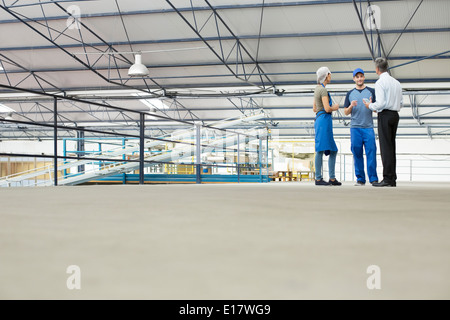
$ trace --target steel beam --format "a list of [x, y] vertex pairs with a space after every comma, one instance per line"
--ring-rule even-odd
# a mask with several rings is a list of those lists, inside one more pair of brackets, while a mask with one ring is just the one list
[[[316, 118], [312, 116], [307, 116], [303, 117], [271, 117], [263, 118], [273, 127], [278, 127], [278, 125], [270, 124], [278, 121], [289, 122], [313, 122]], [[176, 124], [172, 125], [169, 124], [174, 121], [146, 120], [146, 126], [151, 127], [157, 124], [157, 129], [162, 130], [166, 130], [169, 128], [186, 128]], [[9, 123], [25, 124], [39, 126], [52, 126], [53, 121], [48, 121], [32, 122], [16, 120], [0, 120]], [[420, 121], [419, 125], [424, 124], [424, 121], [433, 120], [450, 120], [450, 116], [420, 116]], [[201, 118], [198, 122], [209, 123], [224, 121], [220, 118]], [[117, 124], [122, 124], [116, 121], [115, 125], [109, 126], [98, 126], [101, 128], [115, 131], [122, 129]], [[98, 121], [94, 121], [83, 121], [85, 128], [95, 128]], [[417, 118], [414, 116], [401, 116], [401, 121], [413, 121], [417, 122]], [[80, 127], [70, 126], [60, 126], [60, 129], [65, 129], [76, 130]], [[131, 127], [124, 124], [121, 127], [129, 130], [133, 129], [137, 130], [139, 127]], [[333, 120], [337, 124], [341, 121], [342, 123], [342, 118], [334, 117]], [[269, 124], [259, 124], [259, 126], [266, 126]], [[92, 129], [86, 129], [87, 132]], [[351, 118], [345, 118], [349, 120]], [[114, 122], [110, 123], [114, 125]], [[95, 134], [96, 130], [93, 131]]]
[[[64, 92], [60, 88], [36, 74], [36, 72], [25, 67], [14, 61], [3, 54], [0, 54], [0, 68], [1, 66], [0, 73], [4, 74], [8, 85], [13, 86], [17, 86], [30, 77], [34, 79], [41, 90], [45, 91], [44, 85], [51, 86], [46, 90], [55, 90], [59, 92]], [[13, 84], [10, 79], [9, 75], [13, 73], [17, 73], [18, 72], [12, 72], [9, 70], [11, 66], [19, 69], [18, 73], [25, 73], [24, 78], [19, 80], [17, 83]]]
[[[239, 104], [233, 101], [233, 99], [228, 97], [224, 97], [232, 103], [234, 107], [207, 107], [201, 108], [199, 107], [189, 108], [190, 111], [210, 112], [237, 111], [244, 113], [245, 109], [239, 106]], [[311, 110], [311, 106], [307, 106], [290, 106], [270, 107], [266, 107], [262, 108], [261, 106], [250, 108], [247, 106], [243, 106], [249, 110], [263, 109], [266, 110]], [[86, 114], [86, 110], [79, 108], [79, 110], [69, 110], [59, 111], [59, 116], [63, 115], [75, 115]], [[440, 110], [438, 111], [442, 111], [450, 109], [450, 105], [434, 105], [422, 105], [419, 107], [428, 109], [435, 108]], [[16, 114], [23, 116], [32, 115], [36, 114], [36, 111], [21, 111]], [[53, 111], [39, 111], [39, 115], [51, 115]], [[94, 115], [97, 113], [104, 113], [104, 110], [94, 110], [88, 112]], [[112, 122], [124, 122], [124, 119], [116, 119], [114, 120], [109, 120]], [[179, 111], [178, 109], [169, 109], [166, 111], [173, 112]], [[403, 108], [411, 108], [411, 105], [404, 105]], [[147, 112], [146, 108], [141, 110], [134, 110], [136, 111]], [[131, 122], [136, 122], [138, 118], [134, 119], [130, 118]], [[66, 118], [68, 122], [72, 122], [75, 123], [75, 121]], [[102, 122], [103, 120], [99, 118], [98, 122]], [[432, 111], [429, 113], [434, 113], [437, 111]], [[344, 96], [342, 95], [332, 95], [335, 96]]]
[[[242, 88], [243, 86], [242, 82], [207, 82], [209, 83], [193, 84], [175, 83], [170, 85], [170, 88], [166, 88], [166, 96], [172, 98], [184, 98], [193, 97], [197, 98], [206, 97], [243, 96], [247, 96], [262, 93], [268, 93], [261, 91], [255, 91], [255, 87], [250, 87], [240, 90], [240, 92], [233, 92], [231, 88]], [[450, 78], [396, 78], [402, 83], [435, 83], [450, 82]], [[295, 86], [304, 85], [311, 86], [317, 83], [313, 80], [308, 81], [276, 81], [275, 86], [279, 88], [285, 86]], [[213, 93], [208, 93], [204, 92], [200, 93], [196, 92], [190, 93], [185, 93], [178, 91], [184, 89], [192, 89], [219, 88], [219, 87], [224, 88], [221, 92]], [[353, 80], [333, 80], [333, 84], [339, 84], [354, 85]], [[71, 91], [79, 91], [81, 87], [67, 87], [60, 89], [68, 92]], [[15, 92], [12, 88], [9, 90], [0, 90], [0, 94], [7, 94]], [[109, 87], [96, 87], [95, 90], [107, 90], [112, 89]], [[146, 86], [137, 86], [136, 88], [146, 90]], [[366, 82], [375, 82], [375, 80], [366, 80]], [[31, 91], [37, 91], [37, 88], [32, 88]]]
[[[358, 10], [357, 0], [353, 0], [353, 5], [358, 17], [359, 22], [371, 55], [374, 61], [377, 57], [381, 57], [381, 53], [383, 53], [383, 55], [386, 59], [386, 54], [382, 43], [380, 30], [379, 30], [378, 26], [375, 25], [376, 35], [377, 33], [376, 45], [373, 44], [373, 29], [370, 30], [371, 38], [372, 41], [369, 41], [369, 38], [365, 26], [364, 28], [364, 23], [362, 15], [362, 0], [360, 0], [360, 10]], [[380, 47], [376, 56], [375, 52], [375, 46], [377, 45]], [[371, 4], [370, 0], [366, 0], [369, 8]]]
[[[196, 19], [196, 12], [193, 7], [191, 13], [193, 16], [194, 21], [192, 22], [180, 11], [174, 6], [170, 0], [165, 0], [178, 14], [181, 18], [191, 29], [207, 46], [219, 60], [230, 72], [235, 78], [254, 86], [260, 87], [265, 90], [274, 86], [272, 82], [264, 72], [259, 64], [242, 43], [240, 39], [236, 36], [217, 11], [207, 0], [204, 0], [210, 9], [211, 14], [205, 23], [201, 26], [198, 25]], [[215, 48], [211, 43], [211, 41], [206, 39], [202, 34], [204, 28], [210, 21], [215, 23], [215, 27], [219, 44], [219, 48]], [[234, 43], [230, 51], [225, 51], [223, 46], [224, 36], [222, 33], [225, 29], [228, 36], [227, 40], [232, 39]], [[244, 63], [244, 57], [251, 60], [251, 64]], [[260, 81], [256, 84], [252, 78], [257, 77]], [[241, 72], [245, 76], [240, 76]], [[257, 75], [253, 74], [257, 71]], [[250, 70], [248, 73], [248, 66]], [[214, 20], [209, 18], [214, 18]]]
[[[120, 82], [112, 81], [97, 71], [94, 67], [95, 65], [100, 59], [98, 59], [92, 64], [89, 59], [89, 55], [86, 55], [86, 61], [88, 62], [83, 61], [75, 55], [71, 53], [61, 46], [57, 41], [60, 36], [65, 34], [68, 28], [62, 30], [56, 30], [47, 24], [41, 25], [48, 29], [49, 36], [40, 31], [28, 21], [36, 21], [32, 19], [24, 17], [23, 15], [16, 12], [4, 5], [0, 5], [0, 8], [12, 16], [52, 44], [53, 46], [58, 48], [87, 69], [91, 71], [105, 81], [112, 84], [124, 87], [136, 89], [127, 85], [123, 78]], [[77, 22], [83, 26], [83, 30], [87, 30], [89, 34], [99, 39], [102, 46], [106, 47], [106, 51], [103, 51], [97, 48], [93, 48], [105, 53], [109, 50], [116, 52], [113, 47], [101, 38], [82, 22]], [[80, 39], [76, 39], [71, 36], [71, 40], [77, 40], [84, 49], [87, 47], [94, 47], [84, 42], [82, 33], [80, 29], [79, 36], [80, 34]], [[146, 90], [138, 88], [136, 90], [154, 94], [156, 97], [161, 95], [151, 91], [145, 80], [144, 80]], [[70, 17], [72, 15], [56, 2], [51, 2], [62, 10]], [[122, 55], [121, 57], [122, 61], [126, 62], [130, 65], [134, 63], [132, 62]], [[58, 33], [58, 37], [52, 37], [50, 30]], [[153, 82], [156, 86], [162, 89], [154, 80]], [[116, 54], [111, 57], [116, 61]]]
[[[251, 35], [243, 35], [239, 36], [239, 40], [246, 40], [271, 39], [296, 38], [334, 37], [341, 36], [355, 36], [364, 35], [363, 31], [355, 30], [347, 30], [349, 31], [321, 32], [293, 33], [273, 34]], [[118, 41], [114, 42], [114, 46], [141, 45], [165, 44], [192, 42], [200, 42], [203, 40], [197, 37], [197, 38], [160, 39], [153, 40], [125, 41]], [[428, 33], [442, 33], [449, 32], [450, 28], [417, 28], [404, 30], [400, 29], [384, 29], [379, 31], [381, 35], [405, 33], [405, 34]], [[5, 47], [0, 47], [0, 51], [14, 51], [37, 50], [43, 50], [54, 49], [54, 46], [48, 45], [39, 45], [35, 46]], [[231, 36], [222, 36], [221, 37], [217, 36], [204, 37], [205, 40], [210, 41], [232, 41], [235, 39]], [[61, 48], [67, 49], [74, 48], [83, 48], [83, 44], [78, 42], [79, 43], [61, 44]], [[89, 47], [106, 47], [103, 42], [89, 43]]]
[[[352, 0], [312, 0], [308, 1], [277, 2], [271, 3], [254, 3], [230, 5], [216, 5], [216, 10], [234, 10], [266, 8], [295, 7], [311, 5], [323, 5], [346, 4], [352, 3]], [[127, 11], [121, 13], [124, 16], [151, 15], [156, 14], [174, 13], [176, 11], [172, 9], [161, 8], [161, 9]], [[110, 17], [116, 17], [120, 14], [116, 12], [103, 12], [99, 13], [81, 14], [80, 19], [88, 19]], [[35, 18], [36, 21], [41, 21], [46, 20], [50, 21], [55, 20], [66, 20], [68, 16], [50, 16], [45, 18], [41, 17]], [[11, 23], [17, 23], [17, 20], [0, 20], [0, 24]], [[189, 12], [193, 9], [189, 7], [185, 7], [183, 8], [178, 8], [179, 11], [184, 12]], [[204, 6], [202, 7], [194, 7], [195, 11], [209, 10], [209, 8]], [[399, 0], [376, 0], [372, 2], [393, 2]], [[14, 6], [17, 7], [39, 5], [42, 3], [40, 2], [27, 5]], [[57, 1], [61, 3], [65, 1]], [[67, 1], [72, 2], [74, 1], [64, 0]]]
[[387, 58], [389, 58], [391, 53], [406, 30], [410, 23], [413, 18], [422, 4], [423, 2], [423, 0], [421, 0], [417, 7], [411, 16], [403, 30], [397, 38], [396, 40], [389, 51], [387, 55]]
[[142, 185], [144, 184], [144, 179], [145, 179], [144, 175], [144, 171], [145, 147], [145, 114], [141, 112], [140, 117], [140, 128], [139, 149], [139, 184]]
[[[431, 59], [436, 58], [440, 56], [442, 56], [448, 53], [450, 53], [450, 50], [448, 50], [440, 53], [428, 56], [418, 58], [411, 61], [394, 66], [393, 66], [388, 69], [392, 69], [400, 67], [414, 63], [422, 61], [427, 59]], [[391, 58], [390, 60], [392, 60]]]
[[[220, 99], [237, 98], [254, 98], [258, 99], [273, 98], [288, 98], [309, 97], [313, 97], [312, 89], [305, 88], [303, 91], [285, 91], [281, 96], [267, 93], [262, 93], [248, 94], [247, 92], [235, 93], [231, 93], [223, 92], [222, 94], [192, 95], [181, 96], [176, 99], [179, 101], [196, 99], [207, 99], [216, 98]], [[54, 99], [46, 96], [40, 97], [31, 94], [29, 97], [19, 96], [16, 97], [7, 95], [7, 96], [0, 94], [0, 100], [4, 103], [22, 103], [26, 104], [43, 103], [51, 103]], [[102, 97], [88, 95], [90, 94], [86, 91], [86, 95], [76, 95], [80, 99], [84, 99], [87, 103], [92, 102], [99, 102], [105, 103], [105, 101], [121, 101], [136, 100], [136, 98], [129, 95]], [[403, 94], [406, 95], [431, 96], [450, 95], [450, 90], [445, 89], [416, 90], [404, 89]], [[334, 96], [345, 97], [348, 91], [347, 90], [333, 91], [335, 90], [329, 92]], [[149, 110], [146, 107], [141, 109], [132, 109], [137, 112], [145, 112]], [[444, 107], [448, 105], [424, 105], [424, 107]], [[201, 108], [189, 108], [189, 110], [196, 111], [201, 111]], [[81, 111], [70, 111], [67, 113], [78, 112], [83, 112]], [[169, 111], [175, 111], [175, 109], [169, 109]], [[269, 109], [274, 107], [264, 107]], [[69, 91], [68, 97], [71, 96]], [[300, 110], [303, 106], [299, 106]], [[42, 113], [46, 113], [44, 110]]]
[[[40, 96], [47, 97], [62, 99], [73, 102], [76, 102], [89, 105], [95, 105], [95, 106], [108, 108], [112, 110], [124, 112], [129, 113], [139, 114], [143, 112], [125, 108], [109, 105], [102, 103], [92, 101], [88, 101], [67, 96], [62, 96], [44, 92], [40, 92], [23, 88], [13, 87], [4, 84], [0, 84], [0, 88], [3, 88], [13, 92], [28, 93], [31, 95], [36, 95]], [[155, 118], [159, 118], [159, 119], [172, 121], [191, 125], [192, 123], [186, 120], [174, 119], [159, 115], [155, 114], [152, 114], [148, 112], [144, 112], [146, 114]]]
[[53, 137], [54, 147], [53, 153], [54, 152], [53, 158], [54, 164], [54, 186], [58, 186], [58, 119], [58, 110], [57, 112], [58, 106], [58, 100], [55, 96], [54, 101], [54, 108], [53, 123], [54, 125], [53, 129], [54, 133]]

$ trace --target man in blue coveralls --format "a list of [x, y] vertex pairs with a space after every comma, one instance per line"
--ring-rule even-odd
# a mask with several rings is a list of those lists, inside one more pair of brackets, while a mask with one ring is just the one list
[[364, 160], [363, 153], [365, 148], [367, 163], [367, 173], [371, 184], [378, 182], [376, 156], [376, 148], [375, 135], [373, 125], [372, 111], [366, 108], [362, 99], [376, 101], [375, 90], [366, 86], [364, 71], [360, 68], [356, 68], [353, 73], [353, 79], [357, 86], [347, 93], [344, 105], [344, 113], [347, 115], [351, 114], [351, 148], [354, 158], [355, 174], [357, 178], [356, 186], [364, 186], [366, 182], [366, 178], [364, 168]]

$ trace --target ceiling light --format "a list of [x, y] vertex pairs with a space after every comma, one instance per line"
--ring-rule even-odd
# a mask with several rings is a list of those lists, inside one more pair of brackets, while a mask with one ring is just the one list
[[140, 99], [139, 101], [147, 106], [151, 109], [159, 109], [157, 110], [169, 109], [169, 107], [160, 100], [158, 99]]
[[6, 106], [6, 105], [0, 103], [0, 113], [8, 113], [8, 114], [16, 112], [15, 110], [11, 108]]
[[140, 53], [136, 53], [135, 58], [135, 64], [131, 66], [128, 72], [128, 76], [133, 77], [144, 77], [149, 75], [149, 71], [147, 67], [146, 66], [142, 64], [142, 54]]
[[[165, 104], [162, 100], [153, 98], [148, 99], [139, 99], [139, 101], [148, 107], [149, 107], [150, 110], [154, 110], [155, 109], [160, 110], [169, 109], [169, 106]], [[146, 97], [145, 96], [145, 95], [137, 93], [136, 93], [132, 95], [142, 98]]]
[[13, 120], [12, 115], [16, 112], [15, 110], [0, 103], [0, 117], [1, 117], [5, 120]]
[[111, 50], [106, 52], [81, 52], [73, 53], [73, 55], [114, 55], [131, 54], [135, 54], [135, 63], [130, 68], [128, 72], [128, 76], [133, 77], [145, 77], [149, 75], [149, 71], [146, 66], [142, 64], [142, 53], [159, 53], [175, 51], [195, 50], [213, 48], [211, 47], [195, 47], [191, 48], [183, 48], [163, 50], [144, 51], [134, 52], [120, 52]]

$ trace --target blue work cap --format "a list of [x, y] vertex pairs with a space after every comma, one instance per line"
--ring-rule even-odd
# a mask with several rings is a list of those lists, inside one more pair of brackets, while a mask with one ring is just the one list
[[353, 73], [353, 77], [355, 77], [357, 73], [362, 73], [364, 76], [364, 71], [360, 68], [358, 68], [354, 70]]

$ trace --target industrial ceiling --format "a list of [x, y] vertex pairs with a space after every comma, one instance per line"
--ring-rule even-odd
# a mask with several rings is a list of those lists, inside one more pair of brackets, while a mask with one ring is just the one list
[[[125, 110], [147, 111], [155, 115], [146, 118], [146, 126], [152, 135], [169, 132], [201, 121], [205, 123], [235, 118], [263, 110], [268, 116], [256, 125], [270, 129], [281, 137], [313, 138], [312, 93], [316, 84], [315, 71], [322, 66], [328, 66], [332, 72], [332, 83], [328, 86], [333, 99], [342, 106], [346, 92], [353, 87], [352, 70], [359, 67], [366, 71], [366, 83], [373, 87], [377, 78], [372, 61], [379, 56], [388, 58], [391, 74], [401, 82], [404, 90], [404, 101], [398, 135], [405, 138], [448, 138], [450, 131], [450, 2], [446, 0], [378, 0], [257, 1], [229, 0], [169, 0], [37, 1], [7, 0], [0, 3], [0, 118], [2, 105], [15, 111], [8, 119], [0, 122], [0, 139], [44, 138], [53, 136], [49, 128], [33, 127], [33, 123], [52, 124], [54, 97], [65, 97], [73, 100], [61, 100], [58, 106], [58, 120], [62, 124], [124, 133], [139, 129], [139, 115]], [[150, 71], [147, 77], [128, 77], [128, 69], [134, 63], [136, 52], [141, 52], [143, 62]], [[349, 119], [341, 112], [334, 115], [335, 136], [349, 137]], [[109, 109], [101, 105], [110, 105], [120, 109]]]

